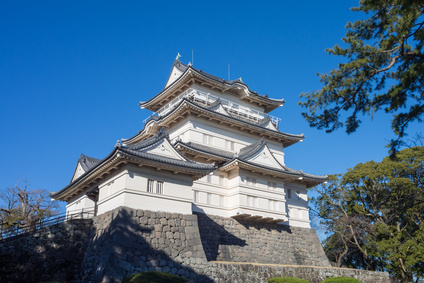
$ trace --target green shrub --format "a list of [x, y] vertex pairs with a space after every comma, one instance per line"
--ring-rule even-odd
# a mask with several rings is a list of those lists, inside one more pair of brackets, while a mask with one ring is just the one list
[[277, 278], [272, 278], [268, 280], [268, 283], [311, 283], [307, 280], [301, 279], [300, 278], [286, 277], [275, 277]]
[[330, 277], [332, 278], [328, 278], [323, 281], [319, 282], [322, 283], [363, 283], [359, 280], [354, 278], [340, 277]]
[[169, 282], [176, 283], [182, 283], [189, 282], [189, 280], [169, 273], [153, 271], [146, 271], [148, 272], [137, 273], [132, 275], [128, 277], [123, 280], [123, 283], [171, 283]]

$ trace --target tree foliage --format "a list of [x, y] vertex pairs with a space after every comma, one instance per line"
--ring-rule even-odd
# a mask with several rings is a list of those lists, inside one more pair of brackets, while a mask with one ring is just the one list
[[29, 190], [27, 182], [22, 185], [19, 181], [14, 187], [5, 189], [0, 192], [0, 226], [2, 231], [7, 231], [18, 228], [25, 228], [28, 232], [34, 229], [37, 222], [42, 219], [57, 214], [57, 201], [51, 201], [48, 192], [44, 190]]
[[[352, 133], [358, 128], [361, 122], [358, 115], [373, 114], [383, 108], [385, 112], [393, 114], [392, 128], [398, 139], [391, 141], [392, 150], [396, 150], [401, 144], [409, 123], [416, 121], [422, 122], [424, 111], [424, 0], [361, 0], [358, 7], [351, 10], [364, 12], [371, 17], [347, 24], [347, 32], [343, 40], [346, 44], [346, 48], [336, 45], [331, 49], [326, 50], [329, 54], [346, 57], [347, 63], [340, 63], [337, 69], [333, 70], [326, 74], [319, 75], [323, 86], [321, 90], [300, 94], [304, 101], [298, 104], [308, 109], [302, 114], [311, 126], [331, 132], [340, 127], [345, 127], [347, 133]], [[344, 124], [341, 120], [341, 111], [348, 113]]]
[[335, 262], [339, 266], [345, 266], [378, 271], [387, 270], [396, 278], [403, 282], [412, 282], [416, 279], [424, 279], [424, 148], [418, 146], [399, 151], [395, 159], [388, 157], [384, 158], [382, 162], [371, 161], [364, 164], [359, 164], [342, 176], [338, 175], [331, 176], [330, 181], [319, 188], [319, 196], [311, 200], [318, 210], [323, 223], [328, 229], [328, 236], [324, 243], [324, 248], [330, 260]]

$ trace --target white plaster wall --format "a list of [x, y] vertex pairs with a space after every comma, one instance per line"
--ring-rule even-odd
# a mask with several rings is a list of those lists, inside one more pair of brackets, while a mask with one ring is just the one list
[[[234, 142], [234, 152], [238, 152], [242, 148], [258, 141], [262, 138], [254, 135], [249, 135], [235, 128], [229, 128], [228, 126], [222, 125], [212, 121], [210, 122], [200, 118], [192, 117], [191, 120], [192, 125], [189, 129], [188, 140], [197, 143], [204, 144], [203, 136], [206, 134], [212, 136], [212, 143], [207, 143], [206, 145], [220, 149], [229, 150], [226, 146], [225, 140]], [[278, 161], [284, 164], [283, 145], [273, 141], [267, 140], [269, 146], [272, 153], [276, 154]]]
[[[137, 209], [146, 209], [151, 210], [184, 213], [191, 213], [192, 193], [192, 183], [191, 176], [180, 174], [175, 175], [171, 172], [163, 170], [158, 171], [152, 168], [148, 167], [127, 166], [127, 168], [104, 183], [99, 189], [98, 214], [102, 213], [120, 206], [125, 206]], [[156, 185], [153, 193], [147, 191], [148, 179], [163, 182], [163, 194], [156, 193]]]
[[66, 205], [66, 212], [68, 215], [75, 214], [83, 212], [94, 212], [95, 207], [95, 203], [84, 194], [78, 198], [71, 202]]

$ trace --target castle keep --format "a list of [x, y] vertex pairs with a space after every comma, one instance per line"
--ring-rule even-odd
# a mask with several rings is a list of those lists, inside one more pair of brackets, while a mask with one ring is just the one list
[[146, 102], [140, 102], [140, 107], [154, 112], [144, 123], [144, 128], [135, 136], [119, 141], [109, 155], [101, 160], [81, 155], [70, 184], [61, 190], [52, 194], [53, 198], [67, 202], [67, 213], [89, 212], [99, 215], [121, 206], [137, 209], [187, 214], [199, 213], [262, 223], [276, 223], [293, 227], [310, 228], [307, 201], [307, 188], [324, 182], [327, 176], [317, 176], [292, 169], [284, 163], [285, 149], [304, 139], [303, 135], [285, 133], [280, 119], [268, 114], [275, 109], [284, 105], [284, 100], [271, 98], [253, 91], [240, 79], [229, 81], [211, 75], [182, 63], [177, 58], [173, 65], [172, 70], [164, 89]]
[[[268, 114], [284, 104], [284, 100], [261, 95], [251, 90], [241, 79], [230, 81], [221, 79], [182, 63], [176, 59], [164, 89], [150, 100], [140, 103], [141, 107], [154, 111], [144, 122], [144, 128], [135, 136], [119, 141], [108, 156], [101, 160], [81, 155], [69, 185], [52, 194], [53, 198], [67, 202], [67, 221], [39, 229], [31, 232], [0, 240], [0, 282], [30, 282], [51, 281], [70, 282], [117, 282], [134, 273], [154, 270], [177, 274], [195, 283], [238, 282], [266, 283], [269, 278], [283, 276], [299, 277], [315, 283], [332, 276], [356, 277], [365, 283], [378, 283], [389, 282], [388, 274], [368, 271], [331, 267], [314, 230], [310, 228], [307, 201], [307, 189], [325, 181], [327, 176], [317, 176], [292, 169], [285, 164], [285, 149], [304, 139], [303, 135], [285, 133], [280, 119]], [[76, 215], [85, 216], [81, 220]]]

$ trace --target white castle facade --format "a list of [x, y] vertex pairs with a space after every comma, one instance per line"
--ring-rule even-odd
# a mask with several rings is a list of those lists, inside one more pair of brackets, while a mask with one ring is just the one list
[[174, 62], [172, 70], [164, 89], [148, 101], [139, 103], [141, 107], [153, 111], [153, 115], [145, 120], [144, 128], [135, 136], [119, 141], [110, 154], [101, 160], [81, 155], [70, 184], [61, 190], [52, 194], [53, 198], [67, 202], [67, 213], [91, 212], [95, 216], [120, 206], [138, 209], [188, 214], [196, 212], [261, 222], [270, 222], [299, 227], [310, 228], [307, 198], [307, 188], [324, 182], [327, 177], [308, 174], [288, 167], [284, 163], [285, 148], [303, 140], [305, 136], [285, 133], [279, 130], [279, 119], [267, 113], [283, 105], [284, 100], [272, 99], [252, 91], [240, 80], [226, 81], [182, 63], [178, 59]]

